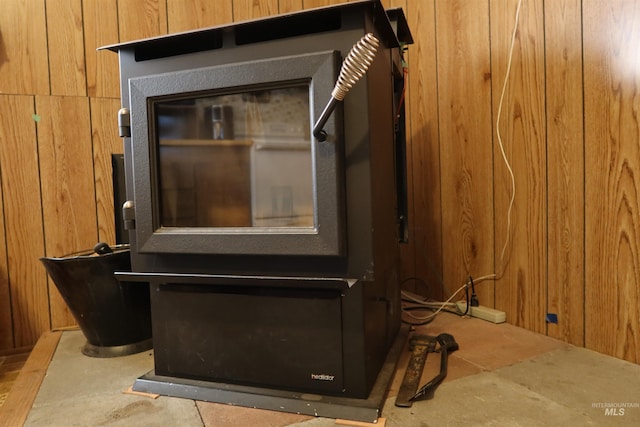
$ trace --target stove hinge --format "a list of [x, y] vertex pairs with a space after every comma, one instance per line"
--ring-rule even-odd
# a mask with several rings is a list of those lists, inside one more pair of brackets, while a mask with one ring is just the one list
[[128, 108], [121, 108], [118, 112], [118, 117], [119, 137], [131, 137], [130, 118], [130, 112]]
[[129, 201], [124, 202], [122, 208], [122, 214], [124, 225], [124, 230], [131, 230], [135, 229], [135, 206], [133, 201], [127, 200]]

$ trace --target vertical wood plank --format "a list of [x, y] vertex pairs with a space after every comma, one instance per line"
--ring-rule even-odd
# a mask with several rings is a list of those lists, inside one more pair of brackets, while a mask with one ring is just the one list
[[120, 101], [116, 99], [103, 99], [95, 98], [90, 100], [94, 170], [96, 191], [98, 234], [99, 241], [115, 244], [115, 224], [112, 163], [110, 155], [123, 153], [123, 143], [118, 134], [115, 118], [120, 107]]
[[83, 0], [83, 24], [85, 40], [86, 73], [87, 85], [87, 94], [91, 97], [107, 97], [120, 98], [118, 55], [110, 51], [96, 51], [98, 47], [119, 43], [118, 30], [117, 0]]
[[[83, 97], [36, 97], [36, 111], [40, 118], [38, 125], [38, 139], [43, 208], [42, 206], [46, 254], [50, 256], [59, 256], [93, 247], [97, 241], [98, 236], [96, 224], [96, 205], [90, 120], [88, 99]], [[52, 327], [59, 327], [74, 324], [73, 318], [54, 286], [50, 286]]]
[[123, 42], [152, 37], [162, 35], [167, 33], [167, 7], [166, 0], [117, 0], [118, 14], [119, 41]]
[[[13, 341], [13, 326], [10, 287], [8, 271], [7, 248], [7, 242], [5, 232], [5, 227], [4, 210], [2, 208], [0, 218], [0, 351], [14, 348]], [[0, 200], [4, 200], [2, 188], [2, 177], [0, 173]], [[0, 107], [1, 111], [9, 111], [3, 107], [2, 100], [4, 96], [0, 97]], [[0, 129], [0, 145], [3, 141]], [[0, 167], [2, 163], [2, 157], [0, 157]]]
[[411, 148], [413, 192], [412, 198], [413, 212], [412, 228], [411, 233], [414, 237], [415, 263], [415, 275], [423, 280], [431, 290], [431, 296], [438, 298], [443, 285], [442, 276], [442, 247], [440, 173], [439, 141], [438, 136], [439, 131], [437, 103], [436, 39], [434, 0], [407, 3], [407, 18], [415, 43], [409, 50], [409, 84], [411, 95], [407, 100]]
[[303, 8], [303, 0], [278, 0], [278, 13], [282, 14], [289, 13], [302, 10]]
[[353, 0], [303, 0], [303, 8], [306, 9], [333, 5], [338, 4], [346, 3]]
[[208, 0], [194, 0], [187, 2], [180, 0], [167, 0], [167, 5], [168, 27], [169, 33], [177, 32], [206, 27], [229, 23], [233, 21], [233, 9], [232, 0], [219, 0], [215, 2]]
[[582, 43], [581, 0], [559, 0], [544, 3], [545, 25], [546, 101], [547, 121], [548, 226], [548, 312], [558, 314], [558, 323], [548, 323], [547, 334], [579, 346], [584, 346], [584, 150], [582, 76]]
[[[488, 4], [486, 0], [436, 0], [438, 70], [439, 82], [438, 91], [442, 193], [442, 210], [443, 250], [444, 279], [451, 290], [455, 290], [468, 280], [468, 276], [477, 277], [493, 273], [493, 200], [491, 97], [489, 22]], [[493, 306], [493, 283], [487, 283], [476, 288], [482, 305]]]
[[47, 42], [44, 0], [23, 1], [19, 0], [3, 0], [2, 5], [2, 11], [0, 15], [0, 75], [0, 93], [11, 94], [49, 94], [49, 76], [47, 50]]
[[638, 47], [640, 43], [640, 2], [614, 0], [604, 4], [596, 0], [583, 0], [584, 36], [585, 158], [586, 175], [585, 228], [586, 249], [585, 344], [588, 348], [636, 363], [640, 363], [640, 227], [640, 141], [638, 112], [640, 108], [640, 59]]
[[38, 259], [44, 252], [44, 239], [42, 227], [41, 194], [39, 182], [38, 157], [33, 96], [11, 96], [1, 95], [0, 100], [0, 157], [2, 180], [2, 191], [4, 198], [4, 220], [6, 228], [7, 259], [10, 283], [15, 347], [23, 347], [33, 345], [41, 334], [50, 328], [46, 274]]
[[82, 5], [81, 0], [45, 0], [46, 11], [49, 61], [49, 72], [51, 80], [51, 94], [57, 95], [86, 96], [86, 77], [85, 68]]
[[[546, 126], [544, 92], [545, 85], [544, 50], [543, 3], [539, 1], [523, 1], [520, 16], [508, 86], [504, 99], [500, 127], [505, 149], [515, 175], [516, 187], [515, 203], [511, 219], [510, 242], [505, 259], [506, 269], [502, 278], [496, 285], [496, 307], [507, 312], [507, 320], [511, 323], [543, 334], [546, 329], [544, 314], [546, 310], [546, 264], [547, 260], [546, 239], [547, 192], [546, 185], [546, 145], [545, 138]], [[505, 77], [516, 8], [518, 1], [491, 0], [492, 80], [494, 98], [493, 113], [496, 122], [500, 95]], [[511, 182], [496, 140], [494, 157], [495, 171], [494, 189], [495, 207], [495, 245], [496, 269], [501, 270], [501, 253], [507, 234], [507, 214], [511, 192]]]
[[233, 0], [233, 22], [241, 21], [274, 15], [278, 13], [278, 0], [262, 0], [258, 1], [254, 0]]
[[168, 19], [167, 0], [158, 0], [158, 16], [159, 34], [168, 34]]

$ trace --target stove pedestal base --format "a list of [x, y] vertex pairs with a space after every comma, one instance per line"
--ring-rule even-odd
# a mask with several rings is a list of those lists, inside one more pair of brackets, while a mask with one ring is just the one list
[[364, 399], [329, 396], [230, 384], [155, 375], [153, 370], [136, 380], [132, 390], [175, 397], [255, 408], [330, 418], [336, 418], [367, 422], [374, 422], [380, 417], [387, 395], [389, 386], [394, 376], [396, 365], [408, 336], [408, 327], [402, 326], [377, 377], [369, 397]]

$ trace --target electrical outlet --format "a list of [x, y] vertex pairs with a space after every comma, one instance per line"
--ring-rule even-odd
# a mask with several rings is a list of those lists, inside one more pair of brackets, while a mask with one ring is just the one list
[[[506, 321], [506, 316], [505, 312], [491, 308], [483, 306], [471, 306], [469, 312], [471, 316], [495, 323], [502, 323]], [[466, 309], [466, 302], [458, 302], [457, 305], [459, 310], [464, 313]]]

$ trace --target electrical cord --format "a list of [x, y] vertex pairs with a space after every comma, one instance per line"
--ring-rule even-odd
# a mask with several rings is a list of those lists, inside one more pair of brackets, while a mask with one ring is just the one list
[[[405, 321], [405, 323], [409, 323], [415, 325], [422, 325], [430, 322], [442, 311], [448, 306], [457, 308], [457, 305], [451, 302], [455, 298], [457, 294], [464, 290], [468, 291], [468, 284], [466, 283], [456, 290], [449, 299], [441, 303], [435, 303], [435, 307], [430, 307], [430, 303], [422, 301], [410, 295], [407, 292], [401, 291], [402, 297], [410, 300], [421, 305], [418, 306], [404, 307], [403, 312], [409, 317], [420, 322], [421, 323], [409, 322]], [[414, 315], [414, 314], [410, 312], [417, 309], [434, 309], [433, 313], [423, 316]], [[468, 298], [468, 292], [467, 294], [467, 300]]]
[[[468, 314], [469, 308], [472, 304], [478, 306], [479, 302], [475, 293], [475, 284], [490, 280], [499, 280], [504, 274], [506, 270], [505, 256], [510, 240], [512, 222], [511, 218], [516, 194], [515, 176], [511, 165], [505, 151], [503, 139], [500, 130], [500, 122], [507, 87], [509, 80], [513, 58], [513, 53], [517, 32], [519, 25], [519, 18], [522, 4], [522, 0], [518, 0], [515, 14], [513, 30], [511, 36], [506, 70], [499, 101], [496, 122], [496, 134], [501, 154], [509, 175], [511, 183], [511, 191], [507, 215], [507, 227], [505, 241], [500, 254], [500, 271], [495, 273], [479, 277], [474, 280], [470, 275], [469, 281], [453, 293], [449, 299], [444, 302], [428, 302], [413, 300], [413, 302], [419, 304], [424, 308], [435, 308], [434, 312], [428, 316], [422, 317], [415, 316], [409, 313], [409, 311], [415, 309], [406, 307], [402, 309], [408, 316], [418, 320], [430, 322], [440, 312], [444, 310], [455, 296], [464, 289], [466, 293], [466, 308], [464, 314], [456, 313], [463, 316]], [[469, 299], [468, 289], [470, 285], [472, 289], [472, 295]], [[403, 298], [407, 298], [406, 294], [403, 290], [402, 294]], [[446, 288], [442, 282], [443, 289], [447, 289]], [[457, 305], [453, 304], [455, 306], [457, 311]]]
[[515, 16], [515, 21], [511, 39], [505, 76], [500, 97], [496, 121], [496, 134], [501, 154], [504, 162], [509, 174], [511, 182], [511, 195], [507, 212], [507, 230], [504, 244], [501, 251], [500, 264], [501, 272], [495, 275], [496, 280], [503, 276], [506, 269], [504, 257], [510, 241], [511, 227], [511, 218], [513, 206], [515, 201], [516, 189], [514, 172], [506, 154], [500, 130], [500, 122], [506, 89], [509, 79], [513, 57], [513, 53], [518, 26], [522, 0], [518, 0]]
[[469, 308], [469, 306], [474, 306], [476, 307], [480, 305], [475, 290], [474, 282], [472, 276], [469, 276], [469, 282], [471, 286], [472, 292], [471, 299], [467, 298], [467, 312]]
[[[406, 92], [408, 76], [408, 67], [403, 58], [403, 85], [401, 94], [396, 110], [397, 114], [395, 119], [394, 124], [396, 124], [400, 118], [400, 110], [404, 104]], [[403, 53], [405, 49], [407, 48], [403, 48]]]
[[424, 298], [429, 298], [431, 290], [429, 286], [426, 281], [419, 277], [415, 276], [411, 276], [406, 278], [400, 282], [399, 286], [402, 290], [402, 286], [407, 283], [411, 281], [414, 281], [423, 286], [427, 294]]
[[[414, 305], [402, 307], [402, 313], [414, 320], [419, 322], [414, 322], [403, 319], [403, 322], [415, 326], [423, 325], [431, 322], [439, 312], [446, 311], [461, 316], [465, 316], [469, 314], [469, 309], [472, 305], [473, 297], [469, 295], [469, 288], [472, 287], [472, 295], [475, 295], [475, 284], [490, 280], [495, 280], [494, 274], [482, 276], [474, 279], [470, 276], [468, 281], [459, 288], [444, 302], [428, 301], [418, 298], [401, 289], [401, 297], [403, 301], [410, 303]], [[463, 290], [465, 291], [465, 311], [463, 312], [459, 309], [457, 304], [451, 301]], [[431, 314], [424, 316], [414, 315], [411, 311], [420, 310], [433, 310]]]

